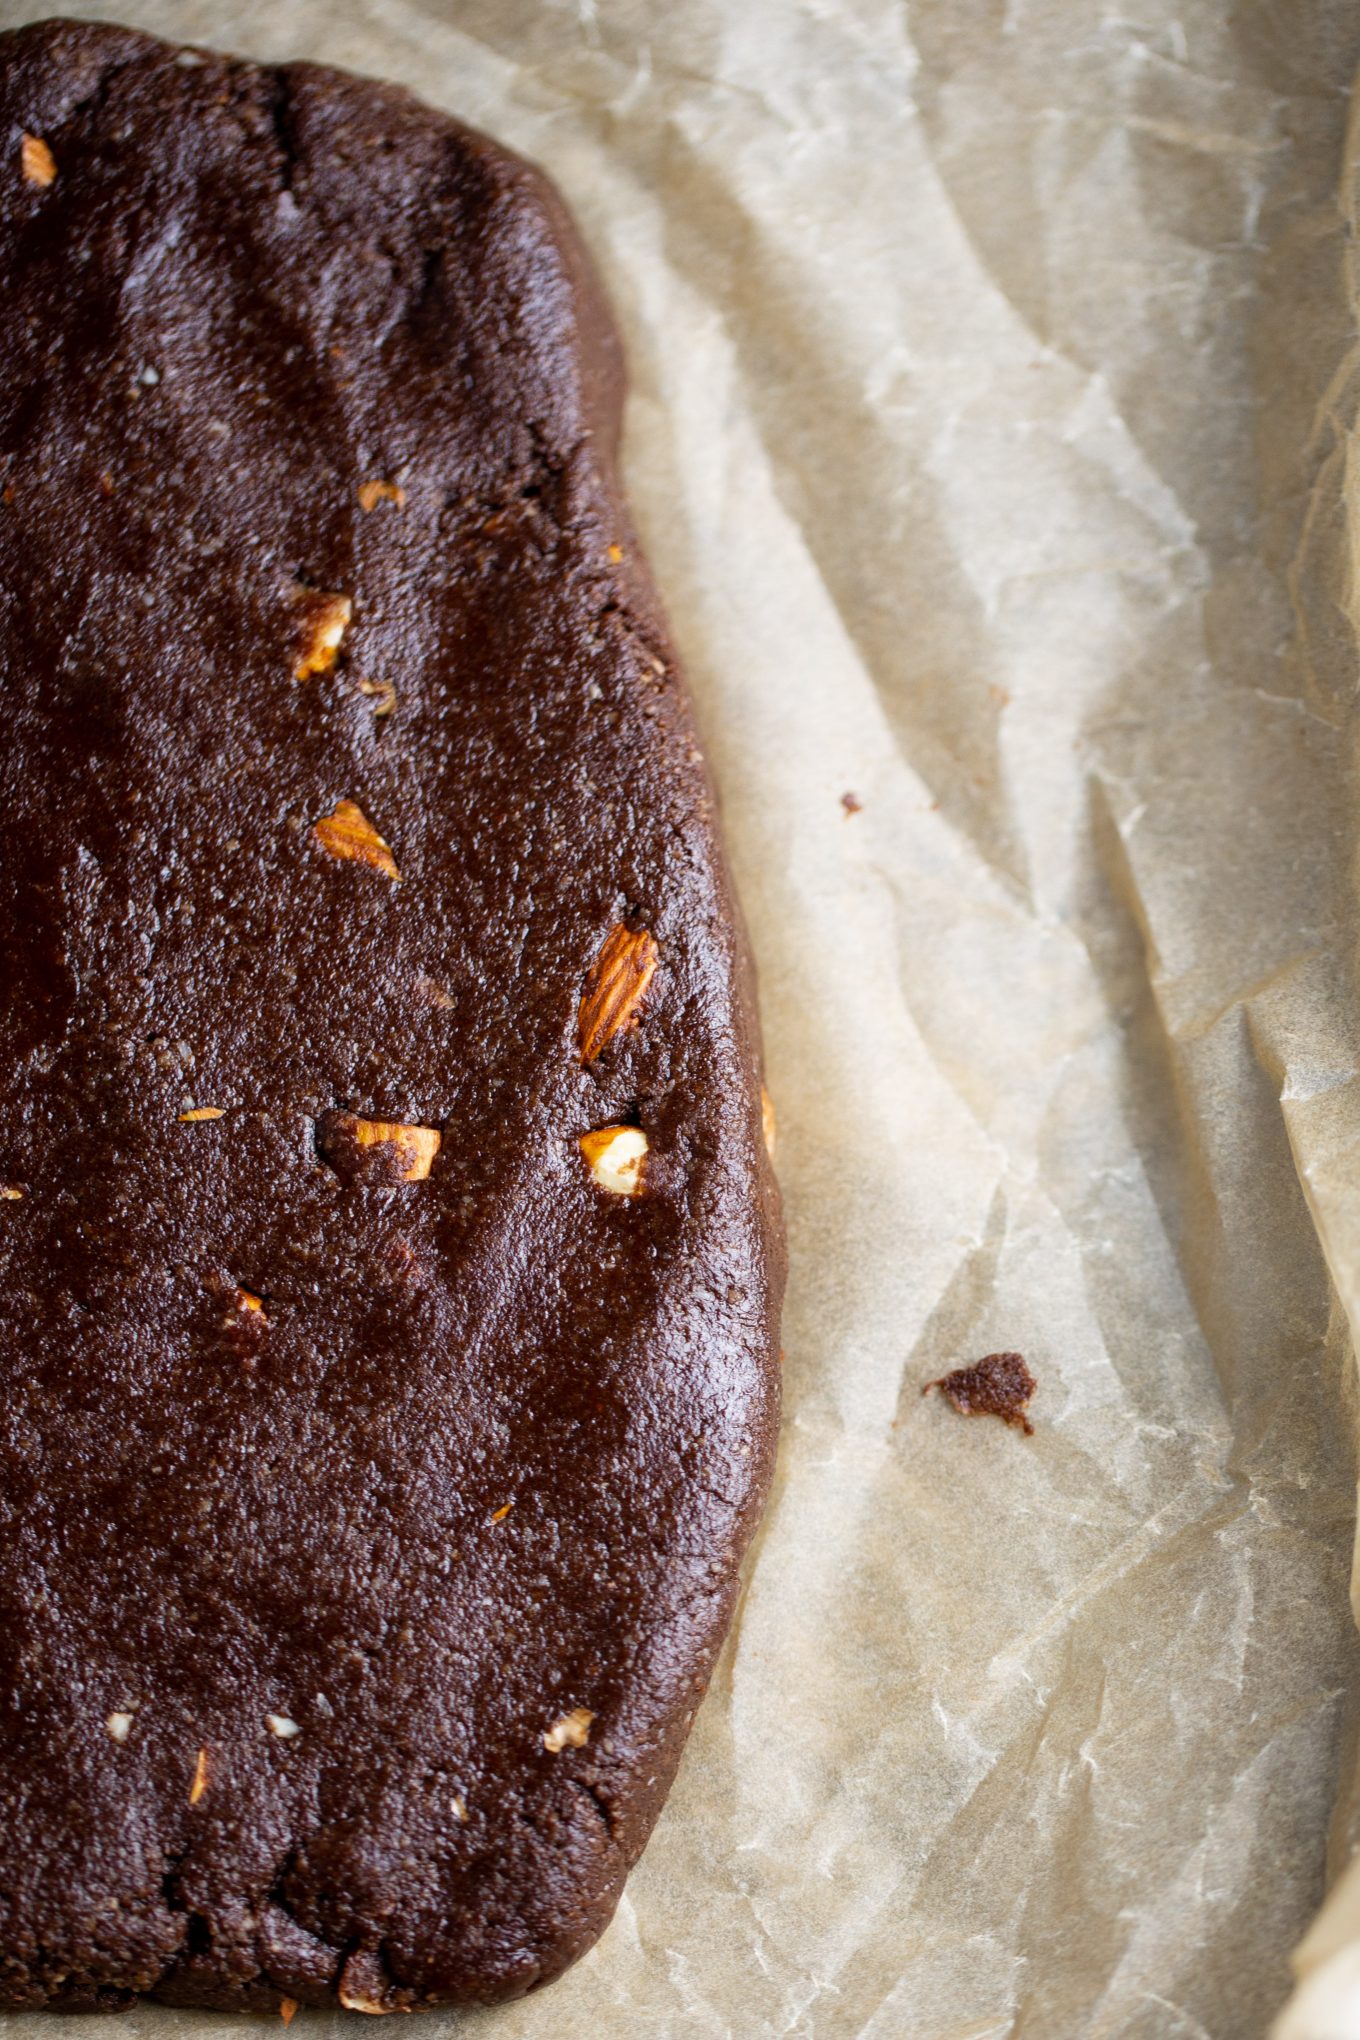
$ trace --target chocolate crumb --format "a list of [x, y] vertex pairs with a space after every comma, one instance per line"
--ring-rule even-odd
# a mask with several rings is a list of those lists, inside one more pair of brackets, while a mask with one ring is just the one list
[[923, 1386], [922, 1395], [938, 1387], [955, 1409], [962, 1415], [996, 1415], [1009, 1425], [1017, 1425], [1028, 1435], [1033, 1435], [1033, 1427], [1025, 1412], [1038, 1386], [1022, 1355], [1014, 1352], [998, 1352], [987, 1356], [973, 1365], [959, 1368]]
[[852, 816], [862, 811], [863, 804], [853, 791], [848, 791], [841, 796], [841, 804], [847, 816]]

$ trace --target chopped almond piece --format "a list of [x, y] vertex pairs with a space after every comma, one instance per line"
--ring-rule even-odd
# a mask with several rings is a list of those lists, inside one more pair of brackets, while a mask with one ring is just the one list
[[498, 1523], [505, 1519], [511, 1511], [513, 1504], [508, 1502], [494, 1510], [491, 1517], [491, 1523]]
[[338, 2001], [343, 2008], [349, 2011], [371, 2015], [385, 2015], [395, 2009], [353, 1987], [342, 1980], [337, 1988]]
[[438, 1129], [409, 1124], [365, 1119], [353, 1114], [336, 1112], [327, 1116], [323, 1144], [330, 1159], [342, 1162], [346, 1137], [362, 1150], [389, 1145], [396, 1151], [398, 1175], [404, 1182], [414, 1182], [426, 1179], [442, 1143], [442, 1135]]
[[441, 1146], [442, 1134], [436, 1129], [398, 1123], [355, 1119], [353, 1131], [360, 1145], [367, 1147], [390, 1142], [399, 1150], [403, 1164], [401, 1172], [405, 1181], [412, 1182], [428, 1178], [433, 1161]]
[[208, 1751], [206, 1747], [201, 1747], [198, 1752], [196, 1767], [189, 1793], [188, 1802], [191, 1806], [196, 1805], [203, 1798], [208, 1786]]
[[181, 1123], [194, 1123], [216, 1120], [224, 1116], [224, 1108], [205, 1106], [195, 1108], [182, 1112], [177, 1116]]
[[578, 1018], [581, 1063], [593, 1061], [614, 1034], [636, 1023], [637, 1012], [654, 975], [659, 952], [656, 942], [647, 929], [632, 931], [621, 923], [612, 928], [592, 965], [580, 1003]]
[[394, 1989], [378, 1955], [357, 1950], [345, 1961], [336, 1985], [336, 1995], [341, 2006], [349, 2011], [375, 2015], [411, 2010], [404, 1994]]
[[357, 491], [359, 503], [365, 513], [371, 512], [381, 500], [389, 500], [399, 509], [405, 506], [405, 492], [401, 485], [384, 480], [375, 479], [359, 484]]
[[334, 667], [344, 633], [352, 618], [353, 606], [350, 597], [344, 593], [318, 591], [304, 588], [299, 590], [297, 600], [300, 616], [297, 660], [294, 667], [294, 679], [300, 682]]
[[386, 716], [395, 709], [397, 702], [397, 692], [394, 684], [389, 681], [377, 682], [362, 677], [358, 682], [358, 689], [360, 693], [374, 700], [374, 714], [378, 717]]
[[555, 1722], [543, 1735], [543, 1747], [551, 1753], [558, 1753], [566, 1747], [582, 1748], [588, 1744], [590, 1728], [595, 1715], [589, 1710], [582, 1707], [575, 1709]]
[[24, 132], [21, 139], [20, 154], [22, 175], [26, 181], [41, 187], [50, 186], [56, 178], [57, 170], [55, 159], [47, 142], [39, 137]]
[[18, 1185], [10, 1183], [2, 1183], [0, 1187], [0, 1199], [7, 1201], [21, 1201], [26, 1194], [23, 1188]]
[[339, 859], [360, 862], [380, 871], [395, 882], [400, 882], [400, 875], [389, 845], [379, 836], [355, 802], [341, 799], [332, 814], [315, 823], [313, 833], [326, 853]]
[[636, 1198], [642, 1191], [642, 1172], [649, 1145], [645, 1133], [633, 1126], [614, 1126], [597, 1130], [580, 1137], [578, 1144], [598, 1187], [617, 1195]]
[[127, 1740], [134, 1723], [133, 1712], [120, 1710], [109, 1713], [105, 1724], [108, 1734], [115, 1743], [121, 1744]]
[[279, 2012], [282, 2021], [286, 2026], [290, 2025], [299, 2008], [299, 2001], [288, 1997], [284, 1997], [280, 1999]]

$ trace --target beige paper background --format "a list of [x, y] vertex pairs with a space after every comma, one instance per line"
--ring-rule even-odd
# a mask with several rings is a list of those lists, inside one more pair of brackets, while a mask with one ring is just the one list
[[[1360, 1664], [1347, 1598], [1356, 1491], [1348, 1314], [1360, 1314], [1360, 1093], [1352, 991], [1356, 538], [1342, 514], [1358, 392], [1345, 268], [1347, 87], [1360, 56], [1360, 9], [1342, 0], [448, 0], [120, 0], [66, 8], [273, 58], [307, 54], [400, 79], [543, 161], [562, 183], [602, 264], [631, 351], [628, 480], [698, 697], [759, 962], [793, 1253], [782, 1470], [738, 1624], [660, 1828], [602, 1945], [547, 1995], [500, 2012], [426, 2024], [488, 2039], [814, 2035], [876, 2040], [1228, 2040], [1264, 2034], [1288, 1989], [1287, 1957], [1321, 1899], [1330, 1811], [1339, 1862], [1353, 1830], [1345, 1716]], [[919, 1397], [930, 1375], [1001, 1345], [1024, 1350], [1040, 1380], [1032, 1441]], [[150, 2011], [123, 2020], [133, 2037], [242, 2026]], [[1289, 2040], [1360, 2033], [1331, 2011], [1302, 2005]], [[4, 26], [56, 10], [0, 0]], [[46, 2025], [10, 2019], [0, 2040], [38, 2040]]]

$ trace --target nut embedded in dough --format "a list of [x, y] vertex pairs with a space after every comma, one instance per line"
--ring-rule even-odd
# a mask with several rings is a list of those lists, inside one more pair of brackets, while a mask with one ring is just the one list
[[324, 1114], [317, 1127], [318, 1150], [344, 1180], [377, 1186], [380, 1182], [413, 1183], [426, 1179], [443, 1142], [438, 1128], [363, 1118], [350, 1112], [336, 1110]]
[[57, 172], [56, 163], [48, 143], [40, 137], [25, 133], [21, 137], [20, 152], [21, 171], [25, 181], [41, 187], [50, 186], [56, 178]]
[[554, 1723], [543, 1735], [544, 1749], [551, 1753], [558, 1753], [566, 1747], [582, 1748], [587, 1745], [594, 1716], [589, 1709], [578, 1707]]
[[380, 479], [373, 479], [358, 485], [357, 494], [362, 511], [370, 513], [381, 500], [391, 501], [399, 510], [405, 505], [405, 492], [400, 484]]
[[400, 874], [390, 847], [378, 834], [357, 804], [349, 800], [340, 800], [330, 815], [322, 818], [314, 825], [313, 834], [323, 850], [336, 859], [360, 862], [380, 871], [395, 882], [400, 882]]
[[603, 943], [588, 976], [578, 1013], [581, 1064], [592, 1062], [615, 1034], [636, 1023], [638, 1010], [654, 975], [659, 952], [654, 938], [647, 929], [631, 930], [621, 923], [613, 927]]
[[599, 1187], [616, 1195], [635, 1198], [642, 1193], [642, 1171], [649, 1150], [647, 1138], [640, 1128], [632, 1126], [611, 1126], [589, 1133], [580, 1138], [579, 1145], [594, 1180]]
[[335, 664], [344, 633], [352, 618], [353, 605], [350, 597], [343, 593], [300, 588], [295, 601], [299, 612], [297, 656], [293, 678], [300, 682], [331, 669]]

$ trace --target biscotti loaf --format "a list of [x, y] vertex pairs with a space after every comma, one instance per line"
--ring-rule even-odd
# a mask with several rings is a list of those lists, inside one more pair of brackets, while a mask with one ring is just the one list
[[723, 1634], [770, 1475], [777, 1419], [778, 1207], [764, 1146], [751, 983], [682, 683], [614, 473], [622, 383], [617, 338], [558, 198], [526, 163], [398, 91], [304, 64], [262, 69], [105, 27], [51, 23], [1, 36], [0, 919], [6, 1015], [0, 1086], [0, 2004], [17, 2007], [336, 2005], [373, 2012], [510, 1997], [551, 1979], [600, 1933], [659, 1810]]

